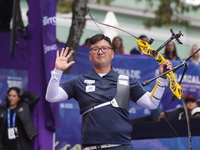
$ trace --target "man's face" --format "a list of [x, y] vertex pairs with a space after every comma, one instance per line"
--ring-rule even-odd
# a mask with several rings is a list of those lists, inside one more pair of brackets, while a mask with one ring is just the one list
[[196, 101], [188, 101], [187, 103], [186, 101], [186, 106], [188, 110], [191, 110], [195, 108], [196, 106], [197, 108], [197, 104]]
[[[95, 67], [110, 67], [111, 62], [114, 56], [114, 52], [111, 48], [110, 43], [105, 40], [101, 40], [95, 43], [96, 44], [91, 45], [90, 49], [91, 49], [93, 50], [90, 50], [89, 54], [89, 58]], [[103, 52], [102, 50], [107, 50], [105, 49], [109, 50], [107, 52]], [[98, 51], [93, 51], [94, 48], [96, 50]], [[97, 48], [101, 48], [103, 49], [99, 49]]]

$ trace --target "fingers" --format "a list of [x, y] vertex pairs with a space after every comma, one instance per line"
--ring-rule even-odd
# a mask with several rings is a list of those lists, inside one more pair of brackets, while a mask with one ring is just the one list
[[165, 63], [166, 68], [168, 69], [172, 69], [172, 61], [171, 63], [168, 59]]
[[[56, 55], [55, 65], [56, 69], [64, 71], [65, 70], [71, 66], [71, 65], [75, 63], [75, 61], [72, 61], [68, 62], [73, 53], [73, 51], [71, 51], [69, 52], [69, 48], [68, 47], [66, 48], [62, 48], [61, 51], [57, 50]], [[69, 53], [68, 55], [68, 51]]]
[[72, 49], [66, 57], [68, 59], [71, 57], [74, 51]]
[[[167, 61], [161, 64], [159, 68], [159, 74], [161, 74], [168, 70], [171, 70], [173, 68], [172, 64], [173, 66], [172, 61], [171, 63], [168, 59]], [[166, 76], [163, 76], [163, 78], [166, 78]]]
[[[64, 53], [65, 50], [64, 48], [62, 48], [61, 52], [59, 52], [59, 50], [56, 51], [56, 58], [58, 58], [58, 57], [62, 57]], [[60, 54], [59, 54], [60, 53]]]
[[68, 63], [69, 65], [70, 66], [76, 62], [74, 61], [72, 61]]
[[67, 46], [66, 48], [62, 48], [61, 52], [60, 53], [60, 57], [65, 57], [67, 55], [68, 51], [69, 48]]
[[57, 50], [56, 53], [56, 58], [60, 57], [59, 56], [59, 50]]
[[161, 64], [161, 67], [166, 67], [168, 69], [172, 69], [172, 61], [171, 63], [168, 59], [167, 61]]
[[[59, 57], [67, 57], [67, 56], [69, 49], [67, 46], [66, 48], [62, 48], [59, 56], [59, 50], [57, 50], [56, 55], [57, 59]], [[69, 56], [71, 56], [73, 52], [74, 51], [70, 51], [69, 55], [70, 54]]]
[[62, 49], [63, 51], [63, 55], [61, 56], [66, 57], [67, 56], [69, 48], [67, 46], [64, 50], [64, 48]]

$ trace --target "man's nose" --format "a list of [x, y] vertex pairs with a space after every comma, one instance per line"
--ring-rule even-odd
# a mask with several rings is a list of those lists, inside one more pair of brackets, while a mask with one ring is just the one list
[[98, 53], [98, 54], [101, 53], [99, 54], [103, 53], [102, 48], [99, 48]]

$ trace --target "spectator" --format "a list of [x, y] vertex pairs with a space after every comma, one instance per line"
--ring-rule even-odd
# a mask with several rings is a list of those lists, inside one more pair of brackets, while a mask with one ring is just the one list
[[180, 59], [178, 55], [177, 56], [177, 52], [175, 44], [172, 40], [171, 42], [170, 42], [166, 45], [164, 53], [164, 57], [169, 60], [179, 60]]
[[156, 109], [152, 110], [150, 117], [151, 115], [151, 121], [163, 121], [166, 114], [167, 113], [160, 109]]
[[[151, 109], [157, 108], [164, 91], [167, 81], [166, 77], [157, 79], [157, 83], [153, 91], [149, 93], [143, 88], [139, 82], [127, 76], [120, 75], [111, 68], [111, 63], [114, 56], [114, 52], [110, 38], [109, 38], [102, 34], [95, 34], [90, 40], [90, 48], [89, 57], [94, 67], [89, 74], [80, 75], [60, 85], [60, 79], [64, 70], [65, 70], [75, 63], [74, 61], [68, 62], [73, 53], [71, 50], [67, 56], [69, 48], [62, 49], [61, 53], [57, 52], [55, 63], [55, 68], [52, 72], [52, 75], [47, 88], [46, 96], [46, 100], [50, 102], [57, 102], [66, 100], [72, 98], [74, 98], [79, 102], [80, 112], [83, 115], [82, 120], [82, 142], [83, 150], [94, 149], [105, 149], [109, 150], [113, 149], [118, 150], [133, 150], [131, 142], [131, 138], [132, 126], [129, 119], [129, 114], [130, 100], [132, 100], [139, 105]], [[159, 74], [163, 73], [165, 64], [170, 70], [173, 64], [169, 61], [167, 61], [159, 66]]]
[[[192, 110], [199, 105], [197, 103], [196, 97], [192, 95], [188, 95], [185, 99], [186, 107], [187, 108], [189, 117], [193, 116], [192, 115]], [[186, 118], [185, 113], [183, 110], [179, 115], [179, 119], [181, 119]]]
[[[140, 49], [138, 45], [137, 47], [134, 47], [130, 52], [130, 54], [143, 54]], [[148, 42], [148, 37], [146, 35], [143, 35], [139, 36], [139, 39], [144, 41], [147, 42]]]
[[[190, 60], [192, 63], [199, 65], [200, 63], [200, 56], [199, 52], [195, 54]], [[197, 45], [192, 45], [192, 47], [191, 47], [189, 55], [191, 55], [198, 50], [198, 49]]]
[[191, 113], [192, 117], [193, 118], [200, 117], [200, 107], [195, 107], [192, 111], [192, 115]]
[[38, 132], [33, 123], [31, 119], [30, 110], [32, 108], [33, 108], [40, 98], [35, 94], [29, 91], [23, 91], [22, 93], [20, 89], [16, 87], [12, 87], [7, 91], [6, 104], [5, 106], [1, 106], [0, 109], [0, 148], [2, 148], [8, 150], [31, 150], [31, 141], [32, 141], [34, 137], [38, 135]]
[[126, 54], [131, 54], [124, 48], [123, 44], [122, 37], [121, 39], [118, 35], [117, 37], [114, 37], [112, 41], [112, 45], [114, 49], [117, 53]]
[[132, 119], [131, 120], [132, 123], [144, 122], [157, 121], [161, 121], [166, 120], [163, 118], [166, 118], [166, 112], [162, 111], [164, 110], [159, 109], [155, 109], [153, 110], [152, 110], [150, 115], [148, 115]]
[[[179, 108], [176, 109], [176, 110], [168, 112], [165, 112], [166, 115], [168, 120], [179, 119], [179, 120], [187, 118], [186, 117], [185, 112], [183, 107]], [[189, 95], [185, 98], [185, 102], [189, 117], [193, 116], [192, 115], [192, 110], [196, 107], [198, 106], [197, 100], [195, 96], [193, 95]]]
[[156, 120], [157, 121], [161, 121], [166, 120], [163, 118], [168, 118], [166, 116], [166, 112], [162, 111], [162, 113], [161, 111]]
[[88, 48], [90, 47], [90, 38], [88, 38], [84, 41], [86, 42], [81, 46], [84, 46]]

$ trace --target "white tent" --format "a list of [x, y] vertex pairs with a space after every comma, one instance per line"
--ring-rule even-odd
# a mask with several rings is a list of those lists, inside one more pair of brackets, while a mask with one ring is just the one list
[[[119, 24], [115, 15], [113, 11], [109, 10], [111, 11], [108, 11], [103, 22], [105, 24], [106, 24], [117, 27], [119, 26]], [[111, 40], [116, 36], [118, 36], [118, 34], [117, 29], [111, 28], [113, 27], [104, 26], [104, 35], [108, 36]]]

